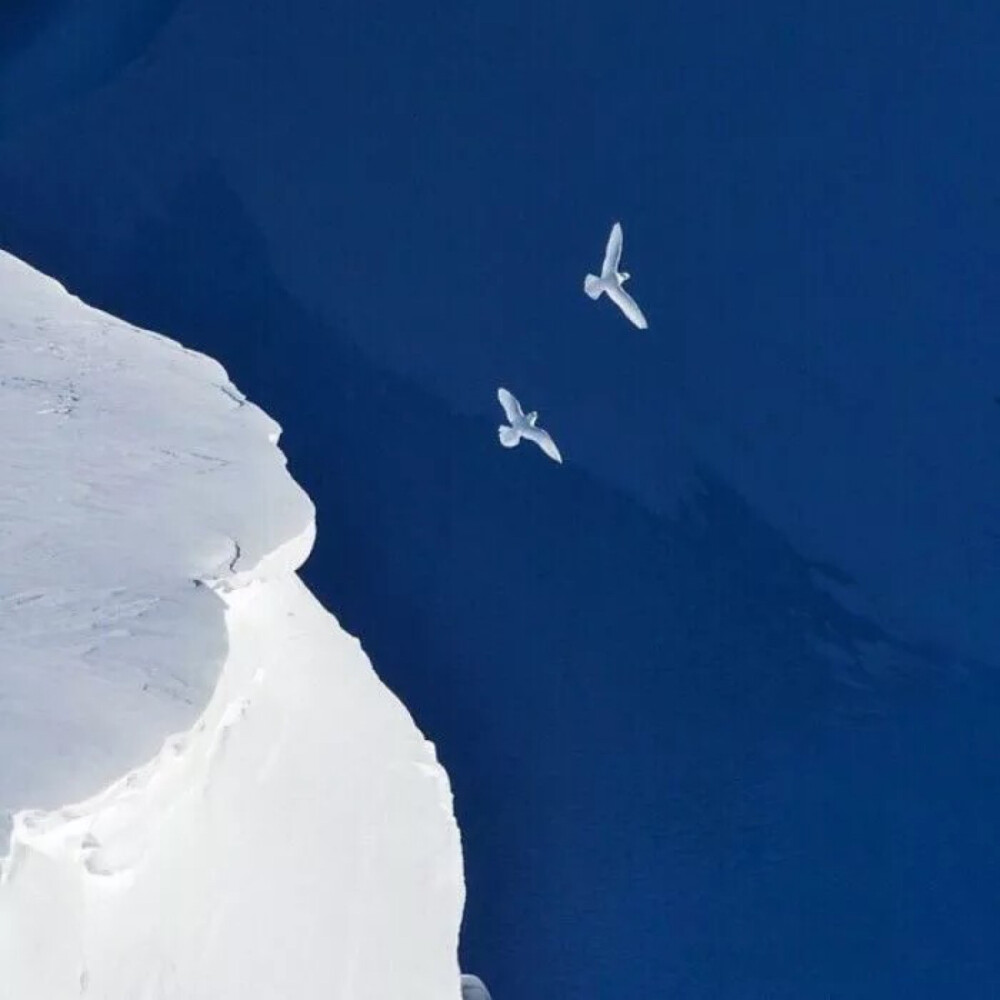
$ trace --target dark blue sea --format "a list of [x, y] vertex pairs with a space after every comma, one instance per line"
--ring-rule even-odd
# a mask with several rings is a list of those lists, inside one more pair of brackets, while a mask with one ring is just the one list
[[[685, 1000], [995, 1000], [1000, 989], [1000, 6], [985, 2], [667, 2], [539, 4], [204, 0], [20, 0], [0, 10], [0, 243], [99, 306], [218, 357], [244, 392], [281, 422], [291, 470], [317, 503], [319, 542], [303, 573], [435, 742], [454, 784], [469, 882], [461, 961], [501, 1000], [658, 997]], [[651, 321], [645, 333], [581, 291], [615, 219], [623, 221], [629, 286]], [[528, 445], [506, 452], [496, 441], [501, 383], [540, 413], [566, 458], [558, 467]]]

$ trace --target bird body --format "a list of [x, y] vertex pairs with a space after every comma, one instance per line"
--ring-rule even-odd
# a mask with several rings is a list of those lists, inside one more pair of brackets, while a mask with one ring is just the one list
[[604, 293], [617, 305], [628, 319], [639, 329], [648, 329], [648, 322], [635, 301], [624, 289], [624, 284], [630, 277], [629, 273], [618, 271], [623, 245], [623, 231], [620, 223], [616, 222], [613, 226], [607, 243], [600, 277], [588, 273], [584, 282], [585, 293], [594, 301]]

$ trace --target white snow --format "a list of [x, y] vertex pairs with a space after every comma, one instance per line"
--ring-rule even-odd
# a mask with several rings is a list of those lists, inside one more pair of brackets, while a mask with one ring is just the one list
[[379, 681], [358, 643], [321, 607], [294, 574], [313, 544], [313, 506], [285, 471], [275, 423], [241, 397], [216, 362], [83, 305], [54, 282], [0, 253], [0, 451], [5, 479], [0, 508], [0, 809], [13, 816], [10, 850], [0, 873], [0, 997], [35, 1000], [93, 996], [108, 1000], [262, 1000], [266, 998], [457, 998], [457, 937], [464, 895], [460, 845], [447, 776], [405, 709]]

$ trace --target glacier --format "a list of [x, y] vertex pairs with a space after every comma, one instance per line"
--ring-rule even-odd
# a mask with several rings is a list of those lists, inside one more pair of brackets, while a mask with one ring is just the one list
[[267, 998], [458, 998], [460, 991], [457, 945], [464, 898], [461, 846], [447, 774], [404, 706], [379, 680], [358, 640], [346, 633], [296, 576], [316, 535], [313, 505], [286, 470], [277, 424], [241, 395], [215, 361], [90, 307], [21, 261], [0, 251], [0, 439], [6, 482], [0, 502], [3, 559], [0, 570], [0, 840], [10, 843], [0, 871], [0, 997], [35, 1000], [93, 996], [115, 1000], [263, 1000]]

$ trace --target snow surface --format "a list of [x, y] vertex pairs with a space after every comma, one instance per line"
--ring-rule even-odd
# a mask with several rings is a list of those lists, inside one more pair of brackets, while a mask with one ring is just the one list
[[458, 996], [457, 937], [464, 895], [460, 845], [447, 776], [402, 704], [379, 682], [359, 644], [321, 607], [295, 575], [315, 537], [312, 504], [286, 473], [276, 424], [238, 394], [217, 362], [88, 307], [19, 261], [0, 252], [0, 444], [7, 486], [0, 499], [0, 809], [11, 817], [10, 850], [0, 873], [0, 997], [27, 1000], [170, 998], [445, 998]]

